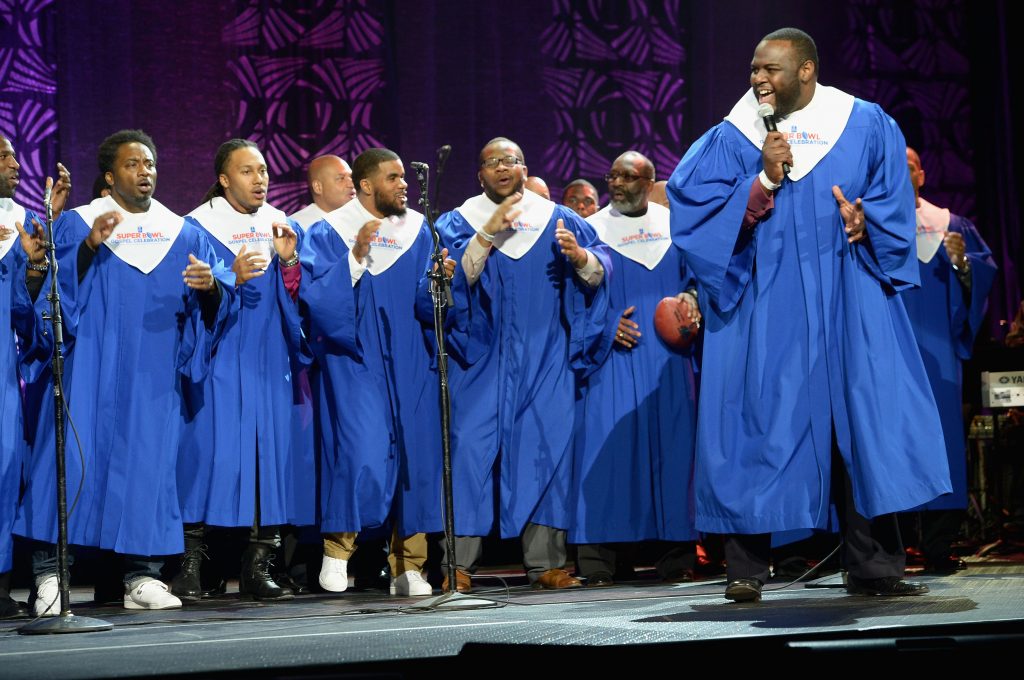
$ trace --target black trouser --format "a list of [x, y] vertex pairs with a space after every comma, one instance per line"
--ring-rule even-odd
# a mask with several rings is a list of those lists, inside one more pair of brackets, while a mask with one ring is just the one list
[[[870, 520], [856, 512], [853, 496], [852, 484], [841, 456], [833, 448], [832, 461], [832, 480], [833, 498], [838, 514], [843, 545], [840, 554], [841, 564], [852, 576], [863, 579], [904, 576], [906, 557], [895, 514], [882, 515]], [[728, 580], [743, 578], [756, 578], [763, 583], [769, 579], [769, 563], [771, 552], [771, 533], [759, 534], [729, 534], [724, 537]]]

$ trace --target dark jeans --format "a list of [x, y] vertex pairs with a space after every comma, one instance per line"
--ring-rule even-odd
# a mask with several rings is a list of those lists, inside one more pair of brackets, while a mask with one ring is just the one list
[[[164, 559], [150, 556], [126, 555], [120, 555], [123, 559], [123, 580], [126, 587], [138, 579], [145, 577], [160, 579], [160, 571], [164, 563]], [[58, 569], [57, 545], [40, 542], [35, 542], [31, 555], [31, 568], [37, 586], [44, 580], [50, 576], [56, 576]], [[72, 566], [74, 559], [73, 553], [69, 547], [68, 560], [68, 568]]]

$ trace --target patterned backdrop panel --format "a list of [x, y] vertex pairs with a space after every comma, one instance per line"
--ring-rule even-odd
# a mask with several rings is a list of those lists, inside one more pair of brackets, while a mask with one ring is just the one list
[[541, 173], [553, 188], [553, 198], [560, 198], [560, 187], [579, 176], [593, 182], [604, 195], [607, 186], [599, 179], [608, 171], [615, 158], [626, 150], [637, 149], [652, 160], [659, 178], [667, 179], [683, 152], [682, 124], [687, 95], [683, 74], [686, 67], [686, 28], [681, 24], [682, 0], [653, 3], [635, 0], [553, 0], [553, 21], [540, 40], [550, 64], [541, 72], [542, 86], [550, 101], [557, 140], [544, 150]]
[[44, 182], [47, 174], [54, 176], [58, 145], [56, 103], [56, 57], [53, 40], [54, 0], [0, 0], [0, 133], [11, 139], [21, 166], [21, 181], [16, 198], [22, 204], [37, 211], [41, 209]]
[[892, 0], [851, 0], [846, 8], [849, 32], [840, 54], [851, 92], [878, 103], [900, 124], [908, 142], [920, 155], [928, 179], [922, 194], [932, 202], [975, 219], [975, 185], [973, 140], [972, 136], [966, 3], [961, 0], [916, 0], [912, 2], [896, 2]]
[[236, 16], [222, 29], [222, 40], [230, 52], [228, 89], [235, 97], [233, 135], [250, 139], [259, 144], [267, 160], [271, 179], [269, 201], [289, 214], [310, 202], [305, 176], [309, 161], [319, 155], [334, 154], [349, 160], [366, 148], [385, 145], [373, 128], [386, 89], [383, 4], [367, 0], [324, 1], [301, 4], [253, 0], [236, 3]]

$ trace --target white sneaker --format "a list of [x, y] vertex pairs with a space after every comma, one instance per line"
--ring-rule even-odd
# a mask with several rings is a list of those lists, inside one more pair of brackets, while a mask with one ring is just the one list
[[124, 609], [143, 610], [141, 609], [156, 610], [179, 608], [183, 606], [180, 599], [169, 592], [168, 586], [161, 581], [148, 577], [142, 577], [134, 582], [132, 588], [126, 588], [123, 603]]
[[423, 577], [419, 571], [409, 570], [391, 580], [390, 587], [390, 594], [395, 595], [413, 597], [419, 597], [431, 595], [433, 591], [432, 587]]
[[348, 587], [348, 579], [347, 570], [348, 560], [333, 558], [324, 554], [321, 571], [319, 575], [319, 584], [325, 590], [331, 592], [344, 592]]
[[61, 607], [59, 582], [56, 575], [50, 575], [41, 583], [37, 587], [36, 598], [33, 604], [33, 612], [36, 617], [48, 617], [59, 616]]

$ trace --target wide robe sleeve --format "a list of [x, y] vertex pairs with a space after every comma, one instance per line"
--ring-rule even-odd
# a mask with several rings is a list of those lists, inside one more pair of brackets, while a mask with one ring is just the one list
[[[310, 347], [303, 332], [298, 298], [294, 300], [286, 287], [282, 276], [280, 258], [275, 256], [273, 270], [267, 274], [275, 276], [275, 289], [282, 320], [282, 332], [286, 341], [290, 356], [295, 366], [299, 367], [311, 365], [313, 359]], [[301, 255], [303, 244], [305, 240], [305, 231], [296, 221], [289, 219], [288, 224], [297, 234], [296, 253]]]
[[[757, 172], [749, 173], [740, 148], [725, 133], [724, 127], [731, 124], [723, 123], [706, 133], [688, 150], [669, 180], [667, 190], [671, 205], [671, 230], [674, 243], [684, 251], [686, 263], [698, 282], [704, 298], [723, 313], [735, 308], [751, 278], [755, 252], [751, 230], [742, 230], [742, 222], [748, 203], [752, 183], [757, 181]], [[748, 144], [748, 152], [759, 150]]]
[[[490, 275], [486, 266], [476, 282], [471, 286], [461, 264], [467, 246], [476, 233], [473, 227], [455, 210], [441, 215], [436, 224], [443, 246], [449, 248], [449, 256], [457, 263], [451, 286], [454, 305], [446, 315], [446, 329], [448, 333], [448, 348], [456, 359], [464, 366], [472, 365], [488, 352], [493, 341], [494, 325], [494, 302], [487, 292]], [[421, 320], [432, 319], [431, 301], [429, 295], [429, 289], [422, 280], [417, 303], [417, 315]]]
[[611, 308], [610, 293], [614, 272], [613, 260], [610, 248], [599, 239], [592, 226], [572, 211], [559, 206], [556, 212], [556, 218], [561, 218], [566, 229], [573, 232], [579, 245], [591, 252], [599, 261], [605, 273], [598, 287], [591, 287], [574, 274], [570, 286], [566, 289], [563, 301], [564, 312], [570, 324], [569, 351], [570, 364], [578, 373], [579, 377], [586, 377], [605, 361], [612, 347], [618, 316]]
[[[234, 275], [217, 255], [201, 227], [186, 217], [186, 227], [182, 234], [190, 239], [189, 250], [198, 260], [210, 264], [213, 276], [220, 287], [221, 292], [217, 311], [211, 325], [207, 326], [202, 313], [202, 301], [200, 296], [209, 294], [189, 288], [183, 284], [183, 293], [186, 297], [186, 315], [178, 354], [177, 365], [179, 372], [192, 382], [201, 382], [208, 374], [213, 354], [226, 323], [234, 296]], [[188, 264], [183, 262], [182, 269]]]
[[[874, 277], [894, 290], [901, 290], [920, 285], [920, 272], [916, 252], [914, 205], [905, 153], [906, 142], [897, 124], [875, 104], [869, 104], [871, 121], [874, 131], [868, 137], [868, 144], [875, 148], [868, 156], [875, 160], [868, 170], [868, 186], [861, 197], [866, 221], [866, 238], [856, 243], [853, 251], [864, 266]], [[848, 200], [852, 202], [859, 198], [844, 192]]]
[[[50, 310], [48, 296], [52, 280], [48, 270], [44, 277], [41, 288], [35, 302], [30, 296], [26, 282], [28, 260], [23, 251], [16, 245], [17, 252], [13, 252], [12, 284], [10, 290], [10, 303], [11, 325], [18, 338], [18, 360], [21, 367], [21, 377], [31, 383], [40, 376], [48, 366], [53, 348], [52, 335], [50, 323], [42, 319], [42, 313]], [[26, 216], [26, 223], [32, 219], [29, 212]], [[35, 304], [41, 299], [45, 304]]]
[[[968, 219], [955, 215], [951, 215], [950, 231], [961, 233], [965, 242], [965, 254], [970, 263], [970, 281], [969, 294], [965, 294], [964, 286], [957, 284], [949, 286], [948, 310], [951, 327], [950, 337], [954, 339], [954, 349], [960, 360], [966, 360], [971, 357], [974, 340], [983, 320], [987, 307], [987, 299], [992, 287], [998, 268], [987, 245], [976, 228]], [[937, 256], [949, 260], [944, 247], [940, 247]]]
[[303, 268], [300, 289], [300, 310], [311, 320], [310, 337], [313, 343], [329, 342], [356, 356], [360, 353], [356, 331], [358, 286], [353, 288], [348, 260], [349, 249], [328, 222], [322, 220], [311, 227], [305, 236], [300, 255], [301, 264]]

